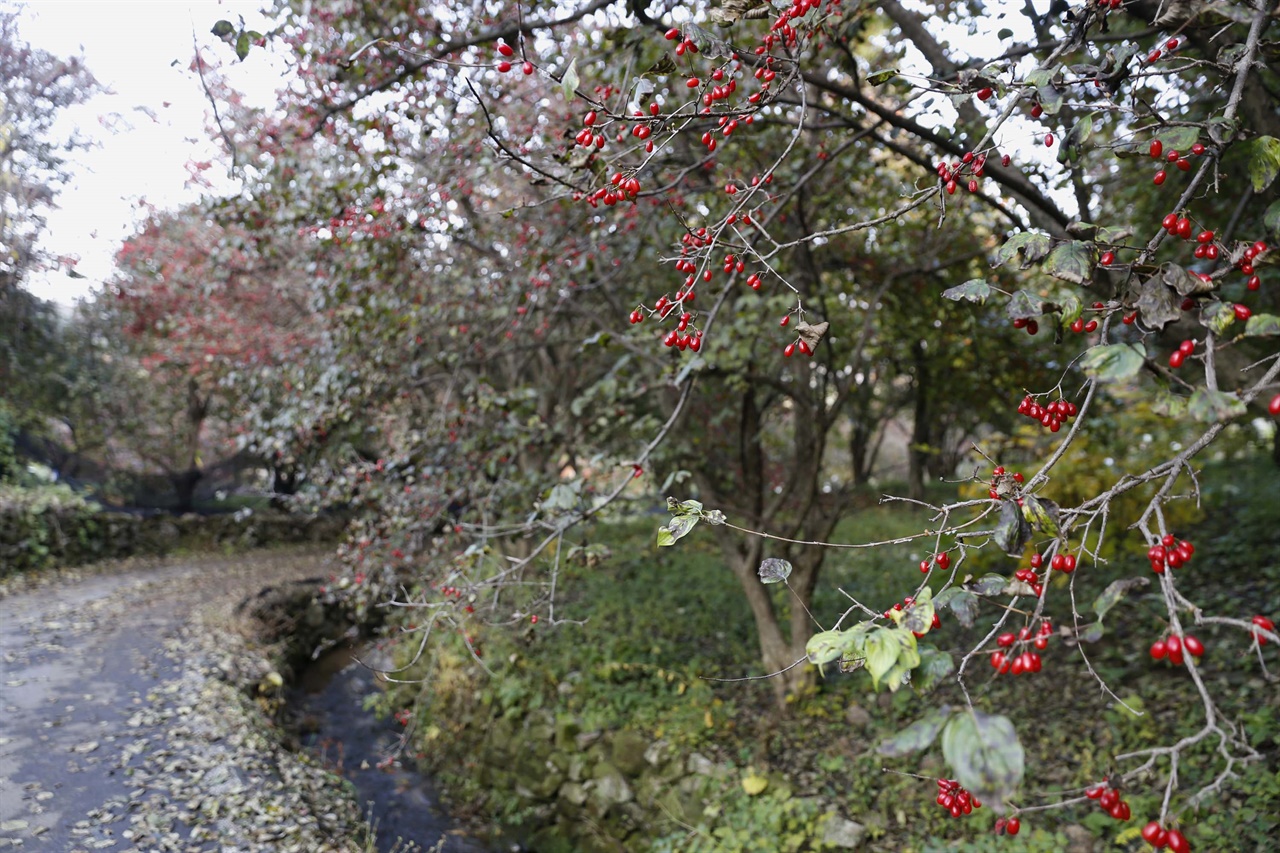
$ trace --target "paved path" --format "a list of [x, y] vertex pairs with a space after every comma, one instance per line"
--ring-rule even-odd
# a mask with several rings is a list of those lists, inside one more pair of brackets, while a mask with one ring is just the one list
[[[263, 733], [259, 703], [270, 703], [274, 690], [266, 657], [235, 631], [234, 606], [261, 588], [321, 573], [322, 556], [295, 552], [180, 562], [55, 584], [0, 600], [0, 849], [67, 851], [269, 850], [330, 851], [354, 849], [361, 830], [360, 810], [327, 773], [304, 757], [288, 753]], [[257, 702], [233, 684], [249, 682], [264, 686]]]

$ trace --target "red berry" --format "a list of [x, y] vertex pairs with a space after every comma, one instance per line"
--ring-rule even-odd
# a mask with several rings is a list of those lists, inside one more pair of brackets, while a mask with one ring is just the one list
[[795, 343], [791, 343], [784, 347], [783, 353], [784, 357], [790, 357], [794, 354], [796, 347]]
[[1157, 841], [1161, 836], [1165, 832], [1158, 822], [1153, 820], [1144, 827], [1141, 834], [1143, 839], [1154, 846], [1158, 846]]
[[985, 101], [991, 98], [993, 94], [993, 89], [989, 87], [984, 87], [977, 92], [977, 96], [980, 101]]
[[1153, 659], [1158, 660], [1165, 658], [1167, 655], [1167, 648], [1165, 642], [1161, 641], [1156, 641], [1150, 648], [1149, 654]]
[[1214, 231], [1206, 230], [1198, 234], [1196, 238], [1197, 242], [1202, 243], [1209, 243], [1213, 241], [1215, 236]]
[[1008, 820], [1005, 825], [1005, 833], [1010, 836], [1016, 836], [1020, 829], [1020, 820], [1015, 817]]
[[1162, 221], [1162, 226], [1166, 231], [1173, 232], [1177, 226], [1178, 218], [1177, 213], [1171, 213], [1166, 215]]
[[1190, 150], [1192, 154], [1197, 156], [1201, 155], [1205, 152], [1206, 148], [1202, 143], [1197, 142], [1192, 145]]
[[[1274, 632], [1275, 628], [1273, 621], [1265, 616], [1255, 615], [1252, 619], [1252, 624], [1265, 631]], [[1264, 645], [1268, 642], [1267, 638], [1256, 632], [1253, 633], [1259, 645]]]
[[1185, 358], [1185, 354], [1180, 350], [1175, 350], [1170, 356], [1168, 362], [1171, 368], [1177, 369], [1183, 365]]
[[1247, 289], [1251, 291], [1257, 291], [1260, 287], [1260, 277], [1255, 274], [1248, 279], [1247, 285]]
[[1001, 156], [1001, 165], [1005, 167], [1009, 166], [1011, 162], [1011, 157], [1007, 154]]
[[1114, 252], [1108, 250], [1101, 255], [1099, 263], [1103, 266], [1109, 266], [1113, 264], [1115, 260]]
[[1245, 305], [1237, 303], [1233, 307], [1234, 313], [1237, 319], [1241, 322], [1247, 322], [1251, 315], [1251, 309]]
[[700, 78], [695, 77], [691, 77], [687, 79], [686, 84], [687, 88], [692, 89], [698, 88], [701, 84]]
[[1182, 648], [1182, 643], [1179, 637], [1172, 635], [1165, 640], [1165, 647], [1171, 659], [1175, 655], [1181, 654]]
[[535, 614], [530, 616], [530, 620], [531, 624], [537, 624], [539, 620], [539, 616]]
[[1167, 177], [1166, 171], [1162, 169], [1156, 173], [1153, 179], [1153, 183], [1158, 186], [1163, 184]]
[[522, 70], [525, 76], [530, 75], [534, 72], [534, 66], [530, 61], [526, 61], [523, 63]]
[[1162, 143], [1158, 138], [1150, 143], [1149, 151], [1151, 158], [1158, 158], [1162, 155], [1163, 149]]
[[1273, 416], [1280, 416], [1280, 394], [1278, 394], [1272, 398], [1269, 403], [1268, 408], [1269, 413]]
[[511, 57], [514, 53], [514, 49], [509, 45], [505, 43], [499, 43], [497, 49], [500, 54], [505, 57]]
[[1054, 137], [1052, 133], [1047, 133], [1044, 138], [1044, 145], [1047, 147], [1052, 147], [1054, 143]]
[[1179, 830], [1172, 829], [1168, 831], [1167, 844], [1172, 853], [1190, 853], [1191, 848], [1186, 838]]
[[498, 62], [496, 67], [499, 72], [504, 73], [511, 71], [511, 63], [505, 60], [502, 61]]
[[1205, 649], [1201, 641], [1197, 638], [1191, 635], [1186, 635], [1183, 639], [1183, 647], [1185, 651], [1193, 656], [1198, 658], [1203, 656]]

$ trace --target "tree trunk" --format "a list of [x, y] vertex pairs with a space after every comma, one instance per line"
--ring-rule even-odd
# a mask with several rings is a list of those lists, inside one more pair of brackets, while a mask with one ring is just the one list
[[184, 514], [194, 511], [194, 496], [197, 485], [203, 477], [203, 472], [196, 468], [191, 468], [185, 471], [170, 475], [170, 480], [173, 485], [176, 496], [176, 504], [175, 511], [179, 514]]
[[928, 395], [930, 383], [926, 356], [923, 342], [917, 341], [913, 348], [914, 376], [914, 406], [912, 436], [909, 452], [908, 492], [910, 497], [917, 500], [925, 500], [925, 480], [930, 434], [930, 410], [928, 404]]

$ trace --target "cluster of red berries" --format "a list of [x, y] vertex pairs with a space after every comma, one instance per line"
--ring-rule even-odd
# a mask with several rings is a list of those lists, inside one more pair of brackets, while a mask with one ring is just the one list
[[798, 350], [805, 356], [812, 356], [813, 351], [807, 342], [798, 337], [796, 340], [786, 345], [783, 349], [783, 356], [789, 358]]
[[1201, 641], [1189, 634], [1180, 639], [1177, 635], [1170, 635], [1165, 640], [1154, 642], [1150, 649], [1150, 654], [1153, 660], [1167, 659], [1170, 663], [1180, 666], [1184, 661], [1184, 652], [1197, 659], [1203, 656], [1205, 649]]
[[1197, 341], [1193, 339], [1187, 339], [1182, 342], [1177, 349], [1169, 356], [1169, 363], [1170, 367], [1176, 369], [1181, 367], [1184, 363], [1186, 358], [1193, 354], [1197, 345]]
[[1000, 482], [1008, 476], [1016, 483], [1021, 485], [1024, 481], [1024, 475], [1020, 472], [1015, 472], [1007, 475], [1006, 470], [1004, 466], [998, 466], [992, 471], [993, 476], [989, 486], [989, 497], [993, 500], [998, 500], [1001, 496], [999, 489]]
[[1039, 598], [1043, 592], [1043, 588], [1037, 571], [1033, 569], [1019, 569], [1014, 574], [1015, 579], [1026, 583], [1031, 587], [1033, 595]]
[[933, 566], [937, 566], [941, 570], [945, 571], [949, 569], [951, 562], [948, 552], [943, 552], [922, 560], [919, 565], [920, 571], [927, 574]]
[[[1062, 572], [1069, 575], [1076, 570], [1076, 554], [1056, 553], [1049, 561], [1049, 568], [1056, 572]], [[1044, 565], [1044, 554], [1031, 554], [1031, 568], [1038, 570]]]
[[[914, 598], [909, 596], [901, 603], [895, 604], [891, 610], [885, 611], [882, 615], [885, 619], [890, 618], [890, 613], [896, 611], [900, 612], [907, 608], [913, 606], [915, 602]], [[933, 614], [930, 629], [934, 630], [941, 627], [941, 621], [936, 609]], [[924, 632], [917, 632], [913, 631], [913, 635], [918, 639], [924, 636]]]
[[[1261, 629], [1275, 634], [1275, 625], [1273, 621], [1267, 617], [1260, 615], [1256, 615], [1252, 617], [1252, 624]], [[1253, 635], [1259, 646], [1264, 645], [1268, 642], [1267, 638], [1260, 633], [1254, 631]]]
[[[1146, 64], [1151, 64], [1167, 56], [1171, 55], [1179, 49], [1185, 42], [1185, 37], [1176, 36], [1169, 39], [1162, 45], [1156, 48], [1149, 53], [1145, 59]], [[1121, 3], [1112, 3], [1110, 7], [1114, 8], [1118, 7]]]
[[[1003, 835], [1016, 836], [1020, 830], [1020, 820], [1016, 817], [997, 819], [994, 828], [995, 835]], [[1114, 1], [1119, 3], [1119, 0]]]
[[[508, 59], [514, 56], [515, 51], [513, 47], [501, 41], [497, 46], [497, 51], [503, 59], [499, 60], [496, 66], [496, 70], [501, 73], [508, 73], [512, 68], [512, 64]], [[531, 62], [526, 60], [522, 64], [522, 73], [527, 76], [533, 74], [534, 70], [534, 66]]]
[[[1077, 334], [1092, 333], [1098, 328], [1098, 322], [1094, 318], [1087, 321], [1082, 317], [1078, 317], [1070, 324], [1069, 328], [1072, 332]], [[1109, 252], [1103, 255], [1104, 258], [1111, 254], [1110, 260], [1114, 262], [1114, 255]], [[1098, 303], [1095, 307], [1102, 307]]]
[[955, 780], [939, 779], [937, 783], [939, 792], [936, 798], [937, 804], [947, 811], [955, 818], [969, 814], [974, 810], [981, 808], [981, 802]]
[[[990, 660], [992, 667], [1000, 674], [1020, 675], [1026, 673], [1039, 673], [1042, 668], [1042, 660], [1038, 652], [1046, 649], [1053, 630], [1051, 623], [1045, 619], [1033, 637], [1029, 628], [1024, 627], [1015, 634], [1011, 632], [1001, 634], [996, 641], [1000, 649], [992, 653]], [[1029, 641], [1037, 651], [1026, 650], [1016, 654], [1005, 651], [1017, 644], [1024, 647]]]
[[1037, 421], [1052, 432], [1058, 432], [1062, 424], [1067, 421], [1078, 413], [1078, 407], [1072, 402], [1062, 399], [1051, 402], [1044, 406], [1039, 405], [1031, 395], [1026, 395], [1017, 407], [1017, 413]]
[[[1172, 164], [1181, 171], [1190, 171], [1191, 163], [1183, 153], [1176, 150], [1164, 152], [1162, 142], [1157, 139], [1151, 143], [1149, 151], [1153, 159], [1160, 159], [1163, 155], [1166, 161]], [[1153, 183], [1158, 186], [1163, 184], [1167, 178], [1167, 171], [1162, 167], [1154, 176]], [[1197, 156], [1201, 155], [1207, 150], [1203, 144], [1197, 142], [1192, 145], [1188, 153]], [[1187, 239], [1191, 238], [1189, 229], [1185, 231], [1170, 232]], [[1212, 240], [1212, 234], [1208, 240], [1202, 242], [1208, 242]]]
[[1165, 829], [1156, 821], [1151, 821], [1142, 830], [1142, 837], [1157, 850], [1167, 847], [1174, 853], [1190, 853], [1191, 847], [1184, 835], [1178, 829]]
[[405, 708], [395, 712], [394, 718], [401, 726], [408, 725], [412, 717], [411, 709]]
[[1178, 568], [1189, 562], [1195, 551], [1194, 545], [1187, 540], [1178, 540], [1171, 534], [1165, 534], [1159, 544], [1150, 547], [1147, 554], [1153, 571], [1158, 574], [1163, 574], [1167, 568], [1174, 569]]
[[[936, 165], [935, 170], [944, 189], [950, 196], [955, 193], [962, 180], [968, 175], [967, 188], [969, 192], [976, 193], [979, 188], [979, 178], [983, 177], [986, 163], [986, 154], [982, 153], [965, 152], [960, 161], [951, 164], [941, 161]], [[990, 96], [990, 89], [983, 90]], [[978, 95], [982, 100], [982, 93]]]
[[1257, 241], [1247, 248], [1236, 265], [1240, 273], [1248, 277], [1246, 286], [1249, 291], [1257, 291], [1260, 287], [1260, 278], [1255, 272], [1253, 263], [1256, 258], [1269, 250], [1268, 245], [1262, 241]]
[[1013, 320], [1012, 324], [1015, 329], [1025, 329], [1029, 335], [1033, 336], [1037, 334], [1039, 329], [1038, 321], [1033, 318], [1026, 318], [1020, 317]]
[[1105, 782], [1085, 791], [1087, 797], [1098, 801], [1101, 808], [1113, 818], [1119, 821], [1128, 821], [1131, 817], [1131, 810], [1129, 804], [1121, 798], [1119, 791]]

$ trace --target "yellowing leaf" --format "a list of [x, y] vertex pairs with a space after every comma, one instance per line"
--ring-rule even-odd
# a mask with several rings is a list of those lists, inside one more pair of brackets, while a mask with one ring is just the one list
[[756, 796], [763, 792], [768, 786], [768, 781], [765, 777], [752, 772], [750, 772], [742, 778], [741, 784], [744, 791], [748, 796]]

